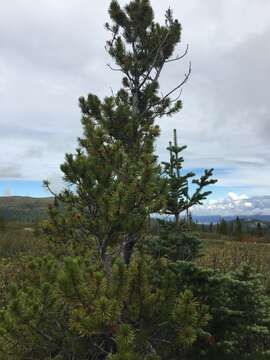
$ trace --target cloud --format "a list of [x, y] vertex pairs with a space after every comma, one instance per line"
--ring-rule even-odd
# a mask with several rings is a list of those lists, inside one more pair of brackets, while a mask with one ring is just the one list
[[207, 201], [204, 205], [195, 207], [194, 210], [194, 214], [199, 215], [219, 215], [223, 216], [252, 215], [268, 215], [270, 212], [270, 196], [259, 196], [249, 197], [244, 194], [239, 194], [229, 192], [226, 198], [214, 199]]
[[232, 192], [229, 192], [228, 195], [228, 199], [232, 201], [232, 202], [239, 203], [243, 201], [244, 200], [248, 199], [248, 196], [244, 194], [238, 195]]
[[[219, 187], [248, 187], [248, 196], [259, 194], [270, 194], [270, 142], [270, 103], [268, 99], [270, 76], [269, 68], [270, 56], [270, 25], [269, 21], [270, 1], [259, 0], [248, 3], [244, 0], [207, 0], [171, 1], [151, 0], [158, 20], [162, 20], [165, 9], [170, 5], [183, 25], [182, 43], [178, 50], [180, 54], [188, 42], [190, 51], [184, 62], [168, 64], [162, 77], [161, 87], [164, 92], [183, 78], [189, 60], [192, 60], [192, 75], [183, 92], [183, 110], [173, 118], [160, 121], [162, 133], [156, 148], [161, 160], [167, 157], [165, 149], [175, 126], [179, 134], [179, 141], [188, 145], [185, 157], [185, 165], [189, 168], [216, 167]], [[64, 153], [75, 149], [77, 137], [81, 135], [80, 113], [77, 104], [78, 97], [89, 92], [96, 93], [102, 97], [118, 89], [120, 82], [119, 74], [109, 70], [106, 64], [111, 61], [104, 50], [104, 45], [108, 36], [103, 25], [108, 19], [107, 10], [110, 0], [101, 0], [94, 6], [90, 0], [27, 0], [15, 0], [2, 3], [0, 17], [0, 111], [1, 121], [0, 144], [0, 179], [7, 177], [35, 180], [59, 176], [59, 164], [64, 160]], [[122, 5], [127, 1], [121, 0]]]
[[22, 178], [22, 174], [21, 174], [19, 166], [17, 164], [13, 165], [7, 165], [4, 164], [0, 165], [0, 178], [5, 179], [10, 179], [14, 178], [18, 179]]

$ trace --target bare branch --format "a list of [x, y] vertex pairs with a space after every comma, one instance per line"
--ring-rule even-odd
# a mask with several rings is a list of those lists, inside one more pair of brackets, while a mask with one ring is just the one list
[[115, 68], [113, 67], [109, 64], [106, 65], [110, 68], [110, 69], [114, 71], [118, 71], [122, 72], [124, 71], [120, 68]]
[[147, 111], [148, 111], [152, 108], [158, 105], [167, 98], [171, 95], [176, 91], [182, 87], [187, 81], [188, 80], [191, 73], [191, 63], [190, 61], [189, 66], [188, 73], [186, 73], [184, 78], [182, 82], [173, 89], [166, 94], [167, 95], [162, 96], [162, 97], [159, 101], [155, 103], [150, 105], [146, 110]]
[[58, 200], [60, 200], [59, 197], [59, 195], [54, 192], [50, 186], [50, 183], [48, 181], [44, 181], [43, 185], [50, 193], [50, 194]]
[[179, 95], [174, 99], [170, 101], [173, 102], [173, 103], [178, 101], [180, 98], [182, 94], [182, 89], [180, 89]]
[[166, 60], [165, 63], [173, 62], [176, 61], [180, 60], [186, 56], [188, 52], [189, 47], [188, 43], [186, 47], [186, 48], [183, 54], [179, 56], [178, 54], [176, 58], [175, 56], [175, 58]]
[[163, 62], [159, 68], [156, 73], [156, 75], [154, 79], [154, 81], [157, 81], [163, 68], [165, 62]]
[[187, 81], [191, 73], [191, 63], [190, 61], [189, 66], [188, 73], [186, 73], [183, 81], [177, 86], [164, 96], [159, 102], [159, 103], [167, 98], [176, 91], [184, 85]]
[[127, 71], [125, 71], [122, 67], [118, 68], [115, 68], [113, 67], [109, 64], [106, 65], [113, 71], [118, 71], [123, 73], [128, 78], [131, 83], [132, 81], [132, 80], [130, 76]]
[[[106, 29], [112, 33], [112, 40], [107, 42], [107, 44], [111, 47], [113, 47], [115, 41], [119, 30], [119, 27], [117, 26], [114, 28], [113, 28], [107, 23], [106, 22], [105, 27]], [[105, 47], [106, 51], [108, 51], [106, 45]]]
[[[146, 81], [147, 79], [147, 75], [141, 74], [143, 75], [139, 75], [142, 76]], [[154, 80], [149, 74], [148, 78], [150, 81], [154, 81]]]
[[160, 52], [162, 48], [162, 47], [167, 39], [170, 33], [169, 30], [166, 35], [162, 41], [157, 49], [153, 62], [144, 79], [141, 84], [140, 84], [138, 89], [140, 89], [145, 83], [146, 82], [155, 66], [158, 59], [159, 54], [160, 56]]
[[114, 92], [112, 87], [110, 87], [111, 93], [113, 97], [115, 97]]

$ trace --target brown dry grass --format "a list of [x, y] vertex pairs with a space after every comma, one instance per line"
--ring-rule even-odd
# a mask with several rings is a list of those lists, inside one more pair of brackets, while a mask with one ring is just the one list
[[228, 238], [221, 239], [203, 239], [203, 256], [196, 260], [197, 264], [203, 267], [210, 267], [217, 270], [226, 271], [234, 270], [238, 269], [241, 265], [246, 264], [251, 267], [256, 271], [262, 273], [265, 277], [270, 289], [270, 244], [266, 243], [250, 241], [246, 242], [242, 241], [233, 241]]

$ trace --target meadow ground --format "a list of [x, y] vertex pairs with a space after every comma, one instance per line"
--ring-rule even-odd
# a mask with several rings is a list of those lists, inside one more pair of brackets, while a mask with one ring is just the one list
[[[243, 264], [246, 264], [262, 274], [265, 278], [269, 289], [270, 289], [270, 242], [266, 242], [263, 238], [259, 239], [255, 237], [245, 237], [240, 241], [228, 236], [223, 236], [212, 233], [201, 233], [198, 237], [202, 239], [202, 247], [201, 256], [195, 260], [197, 264], [205, 268], [212, 268], [218, 271], [226, 271], [235, 270]], [[5, 229], [0, 231], [0, 282], [7, 282], [10, 275], [10, 271], [14, 264], [20, 261], [24, 256], [35, 255], [40, 255], [46, 253], [46, 243], [38, 233], [36, 227], [32, 225], [19, 223], [14, 222], [8, 225]]]
[[238, 241], [229, 237], [216, 237], [212, 234], [204, 234], [204, 238], [202, 240], [202, 254], [196, 261], [197, 264], [206, 268], [210, 267], [218, 271], [226, 271], [235, 270], [244, 264], [246, 264], [253, 268], [264, 276], [270, 290], [270, 243], [263, 242], [263, 239], [248, 238]]

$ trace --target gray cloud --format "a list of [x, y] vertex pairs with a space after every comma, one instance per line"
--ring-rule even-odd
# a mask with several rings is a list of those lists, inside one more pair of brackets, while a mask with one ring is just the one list
[[1, 165], [0, 168], [0, 178], [4, 179], [17, 178], [22, 178], [22, 174], [20, 172], [19, 166], [15, 165]]
[[[269, 179], [270, 175], [270, 104], [268, 97], [270, 50], [270, 26], [269, 22], [270, 4], [268, 0], [251, 0], [248, 5], [245, 0], [207, 0], [169, 1], [153, 0], [152, 5], [156, 11], [157, 19], [161, 20], [166, 8], [170, 5], [183, 25], [183, 41], [178, 53], [189, 43], [190, 51], [185, 61], [181, 64], [173, 63], [166, 69], [162, 78], [162, 88], [166, 91], [184, 76], [188, 60], [192, 61], [193, 70], [191, 78], [183, 92], [184, 109], [172, 119], [161, 120], [162, 135], [157, 144], [157, 151], [163, 161], [166, 155], [165, 149], [173, 127], [177, 128], [181, 141], [189, 146], [186, 152], [186, 167], [211, 167], [231, 169], [220, 174], [219, 186], [252, 186], [252, 194], [270, 193]], [[39, 179], [55, 177], [66, 152], [75, 148], [77, 136], [81, 134], [80, 116], [77, 104], [78, 96], [91, 92], [104, 96], [119, 87], [119, 74], [109, 71], [105, 64], [111, 61], [103, 49], [107, 36], [103, 25], [107, 19], [108, 0], [100, 0], [96, 6], [89, 0], [15, 0], [1, 4], [0, 23], [0, 117], [1, 121], [0, 144], [0, 163], [5, 169], [10, 166], [13, 171], [0, 171], [0, 177], [4, 178], [7, 173], [13, 174], [12, 178]]]

